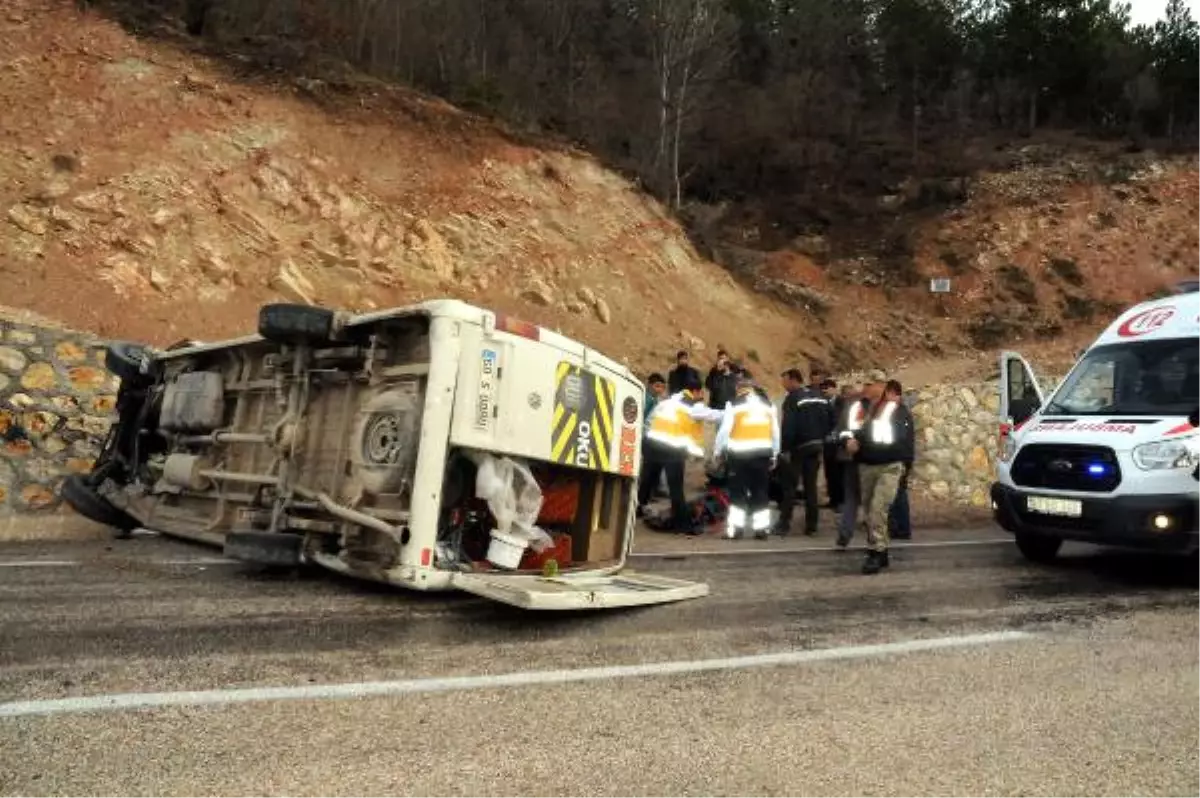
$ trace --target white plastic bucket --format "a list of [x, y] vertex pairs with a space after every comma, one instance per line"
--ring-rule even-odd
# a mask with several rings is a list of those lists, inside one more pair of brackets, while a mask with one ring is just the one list
[[494, 530], [491, 533], [491, 539], [487, 553], [487, 560], [499, 567], [514, 570], [518, 568], [524, 552], [528, 545], [525, 540]]

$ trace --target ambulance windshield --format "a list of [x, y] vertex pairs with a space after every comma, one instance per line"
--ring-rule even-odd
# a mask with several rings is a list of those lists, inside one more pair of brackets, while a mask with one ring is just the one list
[[1178, 338], [1165, 340], [1121, 343], [1097, 347], [1089, 351], [1046, 406], [1043, 416], [1112, 415], [1187, 415], [1197, 408], [1200, 379], [1198, 340], [1194, 338]]

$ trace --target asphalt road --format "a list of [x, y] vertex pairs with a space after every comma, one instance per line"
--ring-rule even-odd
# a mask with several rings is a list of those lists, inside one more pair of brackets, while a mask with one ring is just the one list
[[[711, 596], [674, 605], [582, 615], [532, 615], [468, 596], [410, 594], [322, 575], [270, 577], [224, 563], [213, 550], [152, 538], [106, 544], [0, 544], [0, 792], [7, 794], [582, 794], [1136, 794], [1200, 795], [1196, 563], [1072, 548], [1058, 567], [1031, 567], [1008, 542], [895, 549], [891, 571], [872, 578], [859, 575], [860, 554], [816, 551], [703, 555], [639, 557], [637, 569], [710, 582]], [[14, 701], [210, 689], [226, 703], [99, 711], [84, 702], [46, 715], [4, 714]], [[243, 701], [231, 688], [308, 687], [405, 679], [405, 693], [353, 698]], [[664, 672], [556, 684], [540, 673], [640, 663]], [[800, 651], [774, 666], [754, 659], [697, 666], [697, 661]], [[954, 647], [905, 653], [904, 645], [941, 638]], [[486, 677], [526, 673], [524, 686]], [[445, 677], [484, 676], [465, 689]]]

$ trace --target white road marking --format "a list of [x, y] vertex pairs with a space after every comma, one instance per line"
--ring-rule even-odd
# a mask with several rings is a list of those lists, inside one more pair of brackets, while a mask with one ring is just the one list
[[192, 558], [190, 559], [160, 560], [153, 560], [151, 564], [162, 565], [221, 565], [238, 564], [240, 561], [226, 558]]
[[72, 567], [81, 565], [81, 561], [67, 560], [14, 560], [10, 561], [0, 561], [0, 568], [52, 567]]
[[[79, 567], [86, 564], [82, 561], [74, 560], [13, 560], [9, 561], [0, 561], [0, 568], [22, 568], [55, 567], [62, 568]], [[223, 558], [186, 558], [184, 559], [152, 560], [140, 561], [151, 565], [174, 566], [203, 566], [235, 564], [239, 561]]]
[[[784, 548], [733, 548], [738, 542], [730, 541], [731, 548], [717, 550], [692, 551], [680, 550], [679, 551], [631, 553], [629, 557], [650, 558], [670, 558], [700, 556], [727, 556], [761, 554], [786, 554], [837, 551], [834, 545]], [[911, 548], [930, 548], [968, 546], [993, 545], [1012, 543], [1013, 538], [995, 538], [974, 540], [919, 542], [891, 542], [891, 549], [896, 550]], [[847, 550], [853, 552], [865, 552], [861, 546]]]
[[652, 677], [804, 664], [837, 660], [860, 659], [910, 653], [979, 646], [1033, 639], [1037, 635], [1020, 631], [1003, 631], [978, 634], [803, 651], [792, 651], [703, 660], [655, 662], [642, 664], [559, 670], [515, 672], [503, 674], [283, 687], [236, 688], [152, 693], [131, 693], [0, 703], [0, 718], [139, 709], [173, 706], [223, 705], [266, 701], [340, 699], [521, 687], [644, 677]]

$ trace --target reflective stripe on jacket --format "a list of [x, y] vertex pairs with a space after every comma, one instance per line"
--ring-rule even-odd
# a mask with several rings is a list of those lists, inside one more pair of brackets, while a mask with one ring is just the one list
[[650, 419], [649, 428], [645, 435], [646, 439], [671, 449], [682, 451], [696, 457], [704, 457], [703, 421], [691, 417], [688, 407], [678, 394], [661, 401], [655, 406]]
[[727, 407], [715, 440], [715, 449], [718, 453], [725, 452], [738, 455], [747, 454], [778, 455], [780, 447], [780, 437], [777, 413], [774, 406], [750, 393]]
[[733, 416], [726, 448], [733, 453], [771, 453], [773, 449], [774, 433], [774, 420], [771, 406], [756, 399], [731, 407]]

